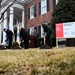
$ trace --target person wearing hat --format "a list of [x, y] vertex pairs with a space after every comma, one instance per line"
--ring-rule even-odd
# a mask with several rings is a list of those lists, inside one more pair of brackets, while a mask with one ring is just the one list
[[45, 34], [46, 32], [45, 40], [46, 38], [45, 43], [49, 46], [50, 46], [51, 49], [52, 47], [52, 30], [50, 26], [46, 24], [42, 24], [42, 28], [43, 27]]

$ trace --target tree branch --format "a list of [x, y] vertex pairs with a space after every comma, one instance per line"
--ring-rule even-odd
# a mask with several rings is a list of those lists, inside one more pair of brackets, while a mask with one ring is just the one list
[[[15, 1], [11, 3], [13, 4], [11, 4], [5, 9], [3, 13], [0, 13], [1, 15], [0, 20], [1, 20], [4, 14], [7, 10], [8, 8], [14, 4], [16, 0], [13, 0]], [[0, 10], [0, 12], [1, 12], [1, 11]]]

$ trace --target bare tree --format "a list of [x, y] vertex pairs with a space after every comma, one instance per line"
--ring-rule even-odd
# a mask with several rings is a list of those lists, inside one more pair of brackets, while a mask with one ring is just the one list
[[[26, 5], [23, 3], [26, 3], [30, 1], [33, 1], [31, 0], [0, 0], [0, 20], [1, 20], [4, 14], [8, 9], [8, 8], [14, 4], [16, 2], [20, 3], [21, 4]], [[3, 9], [5, 10], [2, 10]]]
[[[9, 7], [13, 5], [13, 3], [14, 3], [18, 0], [12, 0], [14, 1], [10, 0], [12, 1], [8, 0], [0, 0], [0, 20], [1, 20], [4, 14], [8, 9]], [[5, 10], [2, 10], [3, 9]]]

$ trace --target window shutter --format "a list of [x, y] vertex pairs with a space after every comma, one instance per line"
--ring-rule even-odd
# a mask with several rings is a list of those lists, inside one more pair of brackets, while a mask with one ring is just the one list
[[28, 33], [30, 36], [30, 29], [28, 29]]
[[34, 17], [36, 17], [36, 5], [34, 5]]
[[53, 0], [53, 9], [56, 5], [56, 0]]
[[39, 16], [41, 13], [41, 2], [39, 2]]
[[28, 8], [28, 19], [30, 19], [30, 8]]
[[47, 0], [47, 12], [51, 11], [50, 10], [50, 0]]
[[39, 37], [41, 37], [41, 26], [38, 26], [38, 29]]

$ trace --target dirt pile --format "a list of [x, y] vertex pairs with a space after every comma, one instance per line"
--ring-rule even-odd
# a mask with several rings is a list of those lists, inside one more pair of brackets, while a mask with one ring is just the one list
[[45, 44], [41, 46], [40, 49], [51, 49], [51, 47], [46, 44]]
[[12, 49], [21, 49], [20, 44], [19, 46], [18, 42], [13, 42]]
[[2, 45], [0, 45], [0, 50], [2, 50], [6, 49], [6, 46]]

